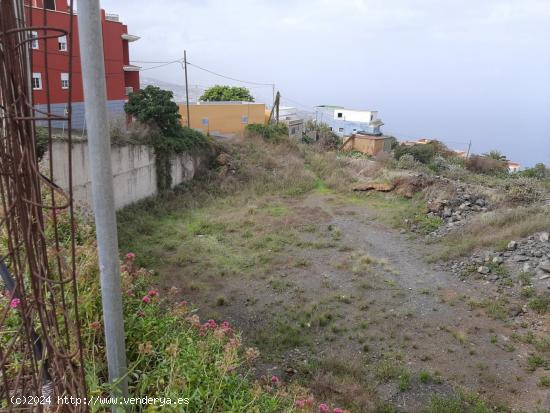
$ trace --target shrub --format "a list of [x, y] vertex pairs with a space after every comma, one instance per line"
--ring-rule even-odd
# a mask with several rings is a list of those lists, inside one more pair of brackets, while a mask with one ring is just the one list
[[282, 123], [275, 124], [274, 122], [269, 124], [251, 124], [247, 125], [245, 129], [247, 134], [260, 136], [267, 140], [276, 140], [284, 136], [288, 136], [288, 128], [286, 124]]
[[40, 160], [48, 149], [49, 138], [48, 137], [48, 129], [44, 127], [37, 126], [35, 132], [36, 141], [35, 144], [37, 158]]
[[408, 154], [412, 156], [415, 160], [422, 163], [427, 164], [432, 160], [435, 155], [435, 146], [431, 144], [418, 144], [410, 146], [405, 145], [401, 144], [394, 149], [394, 154], [395, 158], [399, 160], [403, 155]]
[[545, 179], [550, 178], [550, 168], [546, 167], [543, 163], [537, 163], [534, 167], [525, 169], [525, 170], [518, 173], [518, 175], [531, 178], [541, 179]]
[[508, 167], [506, 161], [498, 160], [493, 158], [485, 157], [477, 155], [473, 155], [467, 160], [466, 165], [467, 169], [473, 172], [485, 174], [502, 174], [508, 172]]
[[513, 180], [505, 186], [507, 198], [510, 201], [516, 203], [530, 203], [542, 200], [544, 193], [540, 186], [538, 181], [534, 178], [520, 177]]
[[400, 169], [415, 169], [415, 167], [417, 167], [419, 163], [412, 154], [408, 153], [403, 154], [399, 159], [398, 157], [397, 167]]

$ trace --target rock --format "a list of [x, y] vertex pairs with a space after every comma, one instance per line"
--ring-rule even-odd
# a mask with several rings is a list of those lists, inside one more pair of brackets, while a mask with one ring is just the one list
[[518, 243], [515, 241], [514, 240], [510, 241], [507, 245], [507, 249], [509, 250], [513, 250], [517, 249]]
[[545, 272], [550, 273], [550, 261], [544, 261], [540, 263], [538, 267], [539, 269]]
[[515, 259], [516, 262], [524, 262], [529, 261], [529, 258], [525, 256], [516, 256]]
[[485, 266], [480, 266], [477, 270], [478, 273], [483, 274], [489, 274], [491, 271], [489, 267]]
[[526, 262], [523, 264], [522, 271], [522, 272], [526, 272], [524, 273], [530, 272], [532, 268], [530, 264], [531, 263]]
[[543, 233], [539, 234], [539, 240], [542, 242], [548, 242], [549, 240], [550, 234], [547, 232], [541, 232]]
[[541, 278], [538, 279], [542, 280], [550, 278], [550, 273], [546, 273], [548, 274], [545, 274], [539, 277]]
[[492, 262], [496, 264], [501, 264], [505, 261], [504, 260], [502, 257], [498, 256], [494, 257], [493, 256]]
[[366, 183], [358, 184], [353, 187], [353, 191], [368, 191], [373, 190], [381, 192], [389, 192], [393, 190], [395, 188], [395, 184], [391, 183], [379, 182], [368, 182], [370, 183]]
[[469, 202], [466, 202], [462, 203], [459, 207], [460, 210], [464, 210], [470, 207], [471, 203]]
[[444, 207], [442, 214], [442, 215], [444, 218], [448, 218], [452, 216], [452, 209], [448, 207]]
[[480, 198], [478, 198], [475, 202], [475, 204], [479, 206], [480, 207], [481, 207], [485, 206], [485, 202], [484, 199]]

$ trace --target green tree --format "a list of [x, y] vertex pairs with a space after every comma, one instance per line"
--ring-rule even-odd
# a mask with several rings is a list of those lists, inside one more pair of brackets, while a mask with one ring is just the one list
[[507, 159], [507, 157], [499, 151], [497, 150], [492, 150], [482, 155], [485, 157], [499, 161], [506, 161]]
[[218, 85], [216, 85], [206, 90], [200, 98], [200, 100], [205, 101], [242, 101], [253, 102], [254, 99], [250, 92], [247, 88], [243, 87], [237, 87]]
[[150, 86], [130, 94], [128, 101], [124, 106], [125, 112], [131, 115], [140, 122], [147, 125], [158, 127], [164, 136], [172, 136], [176, 135], [180, 132], [181, 128], [179, 109], [177, 104], [173, 100], [173, 93], [155, 86]]

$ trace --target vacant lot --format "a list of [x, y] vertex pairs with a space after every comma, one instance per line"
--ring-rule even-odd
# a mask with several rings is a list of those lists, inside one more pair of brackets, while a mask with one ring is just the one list
[[460, 412], [464, 405], [474, 412], [549, 409], [548, 387], [549, 340], [532, 334], [529, 319], [519, 324], [511, 321], [521, 304], [497, 291], [497, 287], [474, 280], [463, 280], [434, 268], [423, 258], [434, 248], [400, 233], [392, 224], [418, 212], [419, 203], [390, 194], [349, 195], [356, 169], [348, 160], [340, 160], [288, 144], [271, 145], [258, 140], [230, 147], [231, 166], [191, 184], [177, 193], [130, 208], [120, 214], [121, 250], [135, 252], [141, 264], [155, 270], [161, 288], [179, 287], [181, 298], [193, 302], [202, 318], [228, 319], [243, 331], [244, 340], [260, 349], [262, 357], [256, 373], [304, 382], [317, 396], [342, 404], [352, 411]]

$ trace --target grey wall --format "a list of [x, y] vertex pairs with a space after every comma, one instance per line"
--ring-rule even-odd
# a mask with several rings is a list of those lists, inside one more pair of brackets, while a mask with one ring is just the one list
[[[85, 126], [85, 111], [83, 102], [73, 102], [72, 107], [72, 125], [73, 129], [82, 130]], [[108, 116], [112, 119], [123, 116], [125, 115], [124, 108], [125, 100], [109, 100], [107, 103]], [[65, 116], [65, 112], [67, 105], [66, 103], [62, 103], [58, 104], [50, 104], [50, 112], [55, 115], [61, 116]], [[61, 129], [63, 128], [67, 128], [67, 121], [52, 121], [52, 127]], [[47, 105], [40, 104], [34, 107], [42, 112], [47, 112]], [[47, 122], [43, 121], [37, 121], [37, 125], [42, 126], [47, 126]], [[46, 117], [45, 113], [37, 113], [37, 116]]]
[[[151, 147], [139, 145], [111, 146], [111, 160], [115, 193], [115, 208], [118, 209], [140, 200], [157, 194], [157, 184], [155, 162], [155, 156]], [[91, 184], [87, 141], [72, 144], [72, 153], [73, 165], [72, 170], [74, 199], [77, 204], [88, 210], [92, 210]], [[171, 161], [172, 180], [173, 186], [192, 179], [208, 162], [209, 155], [205, 154], [191, 154], [185, 153], [173, 157]], [[68, 159], [69, 144], [65, 141], [59, 140], [53, 142], [54, 181], [63, 189], [67, 189], [69, 180]]]

